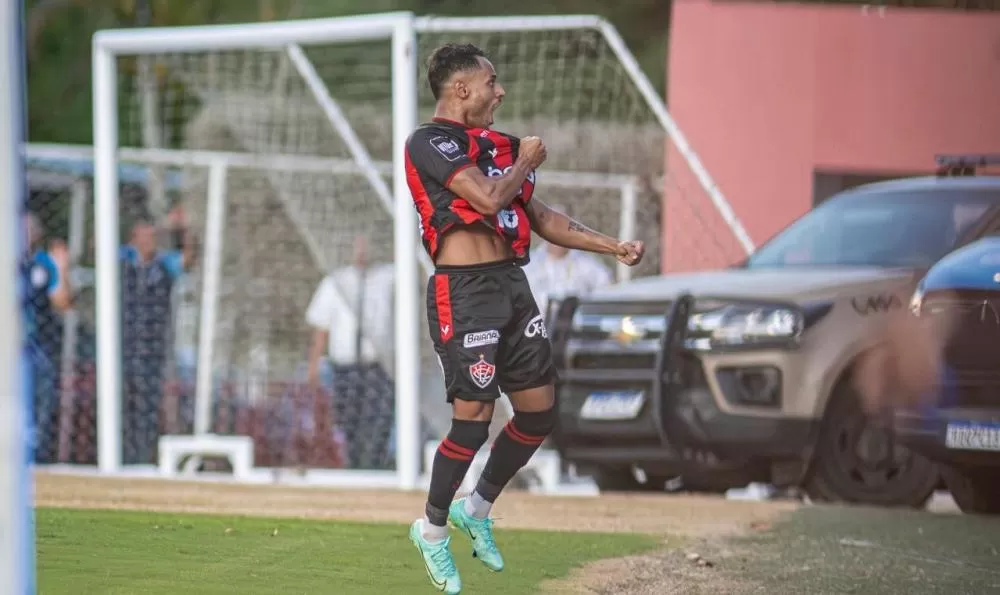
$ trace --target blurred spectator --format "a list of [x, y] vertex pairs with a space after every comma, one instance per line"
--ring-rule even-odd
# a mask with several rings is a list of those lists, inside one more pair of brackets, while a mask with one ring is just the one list
[[172, 263], [175, 275], [171, 298], [172, 312], [171, 324], [173, 349], [172, 376], [176, 382], [180, 413], [183, 430], [177, 431], [188, 432], [193, 429], [194, 401], [199, 333], [198, 323], [200, 308], [200, 297], [197, 279], [190, 272], [195, 266], [199, 251], [195, 235], [189, 231], [185, 211], [181, 205], [176, 205], [168, 213], [166, 230], [170, 249], [164, 253]]
[[56, 453], [56, 438], [60, 355], [61, 349], [62, 314], [70, 307], [72, 300], [69, 270], [69, 254], [64, 242], [54, 239], [46, 250], [43, 246], [44, 230], [35, 214], [27, 213], [22, 218], [28, 250], [21, 258], [22, 272], [27, 283], [25, 322], [28, 354], [31, 359], [33, 375], [32, 383], [35, 441], [34, 461], [38, 463], [54, 462]]
[[184, 268], [184, 255], [178, 251], [158, 251], [156, 244], [156, 228], [149, 221], [139, 220], [132, 227], [129, 243], [121, 248], [122, 341], [123, 419], [124, 446], [122, 459], [126, 464], [153, 463], [159, 424], [159, 411], [163, 395], [163, 379], [170, 343], [171, 299], [173, 284]]
[[315, 291], [306, 313], [306, 320], [313, 331], [306, 377], [307, 385], [314, 394], [320, 387], [333, 392], [335, 418], [345, 432], [349, 466], [362, 468], [379, 468], [387, 465], [391, 450], [391, 435], [394, 429], [394, 399], [391, 379], [387, 370], [391, 372], [394, 353], [394, 313], [393, 302], [394, 268], [392, 264], [368, 264], [365, 237], [357, 236], [354, 246], [354, 264], [332, 272], [323, 279]]
[[[583, 296], [599, 287], [611, 284], [614, 280], [610, 269], [595, 256], [589, 253], [571, 250], [547, 243], [532, 252], [529, 264], [523, 268], [542, 314], [546, 313], [549, 299], [569, 294]], [[549, 205], [553, 210], [572, 216], [568, 209], [561, 205]]]

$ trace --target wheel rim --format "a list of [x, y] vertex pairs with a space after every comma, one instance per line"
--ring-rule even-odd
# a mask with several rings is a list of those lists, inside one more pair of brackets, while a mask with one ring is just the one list
[[834, 434], [834, 458], [837, 471], [859, 491], [869, 493], [877, 492], [881, 493], [905, 480], [906, 472], [910, 469], [913, 457], [909, 450], [898, 444], [888, 430], [874, 425], [862, 419], [845, 419]]

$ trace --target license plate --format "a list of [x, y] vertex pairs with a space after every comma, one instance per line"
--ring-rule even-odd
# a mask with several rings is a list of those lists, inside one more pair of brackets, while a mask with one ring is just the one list
[[593, 393], [589, 395], [580, 411], [581, 419], [604, 420], [622, 420], [636, 418], [644, 402], [644, 393], [640, 391], [634, 392], [603, 392]]
[[960, 423], [948, 423], [946, 431], [945, 441], [947, 448], [959, 450], [1000, 451], [1000, 424]]

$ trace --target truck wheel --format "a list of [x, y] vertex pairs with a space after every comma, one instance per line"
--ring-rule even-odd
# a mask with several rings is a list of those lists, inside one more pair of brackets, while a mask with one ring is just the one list
[[866, 417], [858, 398], [848, 386], [842, 385], [830, 403], [804, 487], [810, 497], [818, 501], [840, 502], [891, 507], [923, 507], [940, 481], [940, 471], [937, 465], [895, 441], [890, 431]]
[[941, 470], [946, 485], [959, 508], [966, 513], [975, 514], [1000, 515], [1000, 468], [979, 468], [945, 467]]
[[646, 483], [640, 483], [633, 475], [630, 468], [612, 467], [603, 467], [598, 469], [593, 473], [592, 477], [601, 492], [645, 492], [663, 490], [666, 479], [650, 476]]

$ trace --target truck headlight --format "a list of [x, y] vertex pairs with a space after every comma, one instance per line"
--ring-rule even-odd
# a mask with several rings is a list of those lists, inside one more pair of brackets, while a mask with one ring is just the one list
[[803, 315], [798, 309], [782, 306], [730, 305], [714, 310], [695, 314], [690, 317], [688, 325], [688, 346], [693, 349], [706, 350], [722, 347], [785, 347], [793, 345], [798, 339], [804, 326]]

